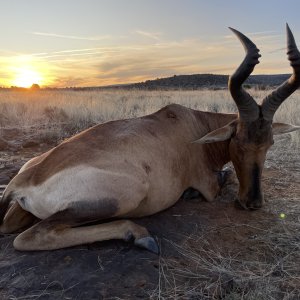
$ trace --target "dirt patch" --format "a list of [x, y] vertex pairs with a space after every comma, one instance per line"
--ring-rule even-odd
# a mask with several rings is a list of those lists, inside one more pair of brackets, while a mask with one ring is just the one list
[[[294, 160], [276, 162], [271, 156], [267, 162], [263, 182], [265, 194], [268, 202], [264, 208], [258, 211], [246, 211], [235, 209], [234, 201], [238, 185], [234, 177], [228, 182], [215, 202], [209, 203], [199, 199], [191, 201], [180, 200], [174, 207], [153, 216], [135, 221], [140, 224], [145, 225], [158, 240], [161, 248], [160, 256], [148, 252], [137, 248], [131, 243], [116, 241], [102, 242], [60, 250], [27, 253], [14, 250], [12, 243], [16, 235], [0, 235], [0, 299], [230, 299], [299, 299], [300, 295], [300, 198], [299, 163], [295, 156]], [[1, 151], [1, 169], [0, 184], [6, 184], [16, 173], [21, 165], [31, 157], [43, 152], [52, 146], [33, 143], [31, 147], [20, 147], [16, 150]], [[24, 143], [20, 135], [19, 145]]]

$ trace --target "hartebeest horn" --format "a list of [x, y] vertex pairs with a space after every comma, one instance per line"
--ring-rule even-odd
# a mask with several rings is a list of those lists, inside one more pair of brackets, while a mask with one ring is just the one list
[[292, 33], [287, 23], [286, 25], [287, 37], [287, 51], [288, 59], [293, 69], [293, 73], [290, 78], [269, 95], [263, 99], [262, 106], [262, 112], [265, 119], [271, 121], [273, 118], [275, 113], [284, 100], [290, 96], [300, 85], [300, 54], [298, 50]]
[[245, 50], [246, 54], [245, 58], [241, 64], [230, 78], [228, 83], [230, 92], [238, 108], [240, 119], [247, 122], [252, 121], [257, 119], [259, 115], [259, 109], [257, 104], [253, 98], [243, 89], [242, 85], [244, 82], [250, 75], [254, 69], [255, 65], [259, 63], [258, 59], [261, 55], [259, 54], [259, 50], [253, 42], [248, 38], [240, 32], [234, 29], [229, 27], [230, 30], [238, 37], [242, 44]]

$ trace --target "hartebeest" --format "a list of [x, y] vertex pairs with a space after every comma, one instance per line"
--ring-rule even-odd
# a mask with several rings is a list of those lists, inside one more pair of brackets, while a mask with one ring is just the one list
[[[178, 105], [169, 105], [155, 113], [139, 118], [109, 122], [95, 126], [65, 141], [58, 146], [26, 163], [8, 185], [0, 202], [0, 231], [5, 233], [17, 231], [32, 224], [33, 219], [40, 219], [37, 223], [17, 236], [14, 241], [14, 247], [19, 250], [48, 250], [111, 239], [134, 239], [135, 244], [154, 252], [158, 252], [157, 244], [145, 228], [132, 222], [129, 218], [147, 216], [163, 210], [173, 205], [187, 188], [191, 187], [201, 192], [209, 202], [215, 198], [223, 181], [222, 168], [227, 162], [232, 161], [240, 184], [238, 200], [244, 208], [256, 209], [261, 207], [264, 201], [261, 186], [261, 176], [267, 151], [273, 143], [273, 135], [292, 131], [300, 128], [292, 125], [273, 123], [273, 117], [280, 104], [300, 86], [300, 55], [289, 27], [287, 25], [287, 53], [293, 69], [293, 75], [258, 105], [242, 86], [258, 62], [259, 51], [249, 39], [238, 31], [231, 29], [241, 41], [246, 51], [245, 59], [229, 80], [229, 90], [238, 108], [239, 115], [197, 111]], [[87, 224], [99, 220], [100, 224]]]

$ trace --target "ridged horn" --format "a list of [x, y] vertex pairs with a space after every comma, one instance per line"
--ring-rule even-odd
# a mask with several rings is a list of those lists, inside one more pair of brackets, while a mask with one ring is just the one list
[[269, 95], [263, 99], [262, 104], [262, 113], [265, 119], [271, 121], [273, 118], [275, 113], [284, 100], [288, 98], [300, 85], [300, 54], [298, 49], [296, 45], [294, 37], [287, 23], [286, 25], [287, 39], [287, 55], [291, 65], [293, 69], [293, 73], [289, 79], [287, 80], [274, 91]]
[[255, 65], [259, 63], [258, 59], [261, 55], [259, 54], [259, 50], [256, 46], [250, 39], [240, 32], [234, 29], [229, 27], [229, 28], [238, 38], [242, 44], [245, 50], [246, 54], [245, 58], [241, 64], [234, 73], [230, 76], [228, 86], [232, 97], [236, 104], [238, 108], [240, 119], [244, 121], [249, 122], [256, 120], [259, 116], [259, 109], [257, 104], [253, 98], [243, 89], [242, 85], [244, 82], [250, 75], [254, 69]]

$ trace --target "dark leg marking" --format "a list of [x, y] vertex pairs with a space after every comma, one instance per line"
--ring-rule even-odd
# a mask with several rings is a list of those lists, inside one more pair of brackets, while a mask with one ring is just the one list
[[102, 198], [104, 199], [94, 200], [78, 201], [70, 203], [70, 204], [66, 209], [66, 218], [71, 220], [75, 220], [79, 222], [88, 222], [106, 219], [112, 218], [116, 214], [118, 210], [118, 200], [113, 198]]

